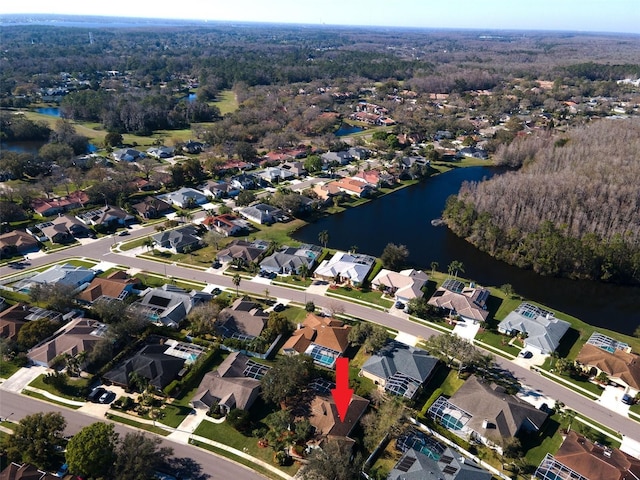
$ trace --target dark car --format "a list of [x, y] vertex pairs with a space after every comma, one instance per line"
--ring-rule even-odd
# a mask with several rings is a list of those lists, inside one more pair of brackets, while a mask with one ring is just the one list
[[215, 296], [219, 295], [222, 292], [221, 289], [216, 287], [211, 292], [212, 295]]
[[278, 303], [273, 307], [273, 311], [278, 312], [284, 311], [285, 307], [282, 303]]
[[212, 264], [212, 268], [217, 269], [221, 267], [223, 265], [218, 261], [217, 261]]
[[88, 396], [87, 399], [92, 402], [98, 402], [99, 399], [106, 391], [107, 390], [101, 387], [97, 387], [91, 391]]
[[405, 304], [403, 302], [397, 301], [395, 304], [395, 308], [399, 309], [403, 309], [405, 308]]
[[116, 395], [114, 392], [109, 391], [105, 390], [103, 394], [99, 397], [98, 402], [102, 404], [108, 404], [112, 402], [115, 399]]
[[621, 401], [625, 404], [630, 405], [632, 406], [634, 398], [627, 394], [624, 394]]

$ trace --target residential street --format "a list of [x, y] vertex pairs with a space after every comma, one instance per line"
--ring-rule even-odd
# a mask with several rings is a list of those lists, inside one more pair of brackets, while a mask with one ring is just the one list
[[[31, 260], [31, 268], [72, 257], [86, 257], [101, 261], [106, 261], [147, 271], [165, 274], [172, 277], [203, 282], [235, 290], [231, 277], [216, 273], [211, 273], [170, 264], [164, 264], [145, 259], [137, 258], [110, 251], [114, 239], [109, 236], [91, 243], [56, 252]], [[640, 427], [638, 423], [587, 398], [534, 372], [497, 356], [497, 363], [503, 368], [512, 372], [521, 382], [536, 390], [562, 402], [567, 406], [620, 433], [636, 440], [640, 440]], [[408, 333], [417, 337], [426, 338], [439, 333], [428, 327], [414, 322], [402, 317], [364, 306], [317, 294], [273, 285], [266, 285], [263, 278], [260, 282], [242, 279], [239, 289], [261, 296], [268, 286], [270, 296], [303, 304], [307, 301], [312, 301], [319, 307], [327, 307], [333, 304], [341, 304], [346, 314], [380, 324], [392, 329]], [[128, 240], [153, 232], [153, 226], [132, 230]], [[5, 266], [0, 268], [0, 277], [17, 272]], [[0, 402], [1, 413], [5, 415], [4, 402]]]

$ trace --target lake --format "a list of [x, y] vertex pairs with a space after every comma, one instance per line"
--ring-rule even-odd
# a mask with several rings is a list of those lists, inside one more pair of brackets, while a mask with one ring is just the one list
[[344, 136], [360, 132], [365, 130], [365, 128], [363, 127], [346, 124], [342, 123], [340, 127], [334, 134], [339, 137], [340, 136]]
[[359, 252], [379, 256], [388, 242], [406, 245], [410, 252], [409, 261], [412, 265], [429, 271], [432, 260], [438, 262], [440, 271], [445, 271], [452, 260], [462, 261], [465, 272], [463, 276], [487, 286], [499, 286], [509, 282], [520, 295], [576, 317], [590, 324], [630, 334], [640, 325], [640, 288], [540, 276], [533, 272], [508, 265], [489, 256], [453, 234], [445, 226], [433, 227], [430, 220], [439, 218], [448, 196], [457, 193], [462, 181], [477, 181], [499, 174], [500, 170], [490, 167], [471, 167], [456, 169], [355, 208], [321, 219], [298, 230], [293, 236], [299, 241], [318, 244], [318, 233], [324, 230], [329, 231], [329, 247], [345, 250], [357, 245]]
[[[41, 147], [47, 143], [44, 141], [33, 140], [29, 141], [20, 141], [2, 142], [0, 145], [0, 151], [4, 150], [17, 152], [20, 153], [28, 153], [34, 155], [36, 155]], [[87, 153], [92, 153], [96, 152], [99, 148], [95, 144], [89, 143], [87, 149]]]
[[37, 114], [38, 113], [45, 115], [56, 117], [61, 117], [60, 109], [57, 107], [42, 107], [34, 109]]

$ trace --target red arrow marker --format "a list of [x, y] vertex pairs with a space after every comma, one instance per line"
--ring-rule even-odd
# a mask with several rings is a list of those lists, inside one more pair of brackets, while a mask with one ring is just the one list
[[338, 412], [341, 422], [344, 422], [354, 390], [349, 388], [349, 373], [348, 358], [339, 357], [336, 361], [336, 388], [331, 390]]

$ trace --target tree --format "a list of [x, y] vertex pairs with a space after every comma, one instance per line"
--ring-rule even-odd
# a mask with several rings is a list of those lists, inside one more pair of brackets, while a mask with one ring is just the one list
[[46, 318], [42, 318], [27, 323], [21, 328], [18, 334], [17, 341], [18, 345], [25, 349], [29, 349], [41, 341], [47, 338], [55, 332], [59, 328], [59, 324]]
[[278, 335], [282, 335], [286, 338], [293, 330], [292, 324], [286, 316], [280, 313], [274, 312], [272, 311], [269, 315], [266, 328], [263, 335], [267, 341], [273, 341]]
[[312, 301], [307, 301], [305, 305], [305, 311], [311, 313], [315, 312], [316, 307], [314, 302]]
[[304, 167], [307, 172], [311, 173], [320, 172], [322, 168], [323, 164], [322, 158], [317, 155], [309, 155], [304, 162]]
[[380, 259], [384, 267], [391, 270], [398, 270], [403, 267], [409, 255], [409, 251], [405, 245], [397, 245], [393, 243], [388, 243], [381, 254]]
[[508, 298], [512, 298], [514, 294], [515, 293], [512, 285], [508, 283], [504, 284], [500, 287], [500, 288]]
[[95, 478], [102, 478], [109, 477], [116, 458], [116, 446], [118, 439], [118, 435], [114, 430], [114, 424], [110, 423], [97, 422], [85, 427], [72, 437], [67, 446], [66, 459], [71, 473], [84, 477]]
[[13, 435], [6, 437], [3, 446], [10, 461], [30, 463], [41, 469], [49, 470], [57, 466], [57, 449], [64, 444], [63, 433], [66, 427], [66, 422], [62, 414], [54, 412], [36, 413], [25, 417], [15, 426]]
[[279, 357], [275, 364], [265, 375], [261, 381], [262, 391], [262, 395], [265, 400], [272, 403], [279, 404], [296, 395], [302, 391], [308, 383], [313, 369], [313, 360], [308, 355], [289, 356]]
[[249, 414], [246, 410], [235, 408], [230, 410], [226, 417], [226, 421], [234, 428], [239, 431], [243, 432], [248, 430], [250, 423], [250, 419]]
[[213, 334], [215, 331], [215, 327], [218, 316], [220, 312], [220, 306], [214, 302], [207, 302], [193, 308], [188, 314], [187, 319], [190, 325], [191, 335], [200, 336], [206, 334]]
[[462, 262], [457, 260], [453, 260], [448, 266], [448, 274], [450, 275], [454, 275], [454, 278], [457, 278], [458, 274], [459, 273], [463, 273], [465, 272], [463, 263]]
[[256, 196], [255, 193], [249, 190], [242, 190], [238, 195], [236, 198], [236, 205], [239, 206], [247, 206], [254, 202], [256, 200]]
[[432, 274], [434, 274], [437, 269], [439, 265], [440, 264], [436, 261], [432, 261], [430, 265], [431, 267]]
[[323, 248], [327, 248], [327, 246], [329, 239], [329, 233], [327, 230], [323, 230], [318, 234], [318, 238], [319, 242], [323, 245]]
[[360, 478], [360, 467], [362, 464], [362, 458], [360, 454], [357, 454], [355, 459], [351, 459], [351, 451], [345, 448], [341, 448], [337, 442], [329, 442], [323, 449], [315, 449], [309, 459], [308, 463], [302, 470], [300, 474], [302, 480], [351, 480]]
[[353, 326], [349, 332], [348, 339], [351, 344], [356, 345], [362, 345], [366, 352], [373, 352], [382, 348], [388, 339], [387, 331], [379, 325], [373, 324], [369, 322], [362, 321]]
[[364, 431], [364, 444], [368, 450], [373, 450], [378, 443], [388, 434], [392, 436], [396, 436], [400, 433], [402, 424], [405, 414], [405, 406], [399, 398], [395, 396], [380, 404], [377, 411], [370, 412], [363, 417], [361, 424]]
[[71, 285], [67, 285], [60, 283], [54, 284], [36, 284], [31, 287], [30, 292], [30, 299], [36, 303], [39, 303], [48, 309], [64, 313], [70, 311], [74, 306], [74, 293], [75, 287]]
[[210, 246], [214, 246], [217, 251], [219, 248], [219, 243], [224, 237], [223, 235], [218, 232], [214, 230], [211, 230], [204, 234], [203, 241]]
[[120, 134], [116, 132], [108, 132], [105, 136], [104, 141], [104, 145], [110, 147], [116, 147], [122, 145], [123, 141], [123, 136]]
[[241, 282], [241, 278], [240, 274], [237, 273], [233, 275], [232, 281], [233, 283], [236, 288], [236, 296], [240, 295], [239, 294], [239, 286]]
[[310, 269], [308, 265], [306, 263], [302, 263], [298, 270], [299, 275], [301, 276], [303, 280], [306, 280], [310, 273]]
[[116, 460], [113, 466], [114, 472], [114, 478], [121, 480], [146, 480], [153, 477], [153, 473], [168, 461], [173, 454], [173, 450], [169, 447], [161, 447], [162, 439], [155, 437], [150, 437], [140, 432], [127, 433], [117, 446], [116, 451]]

